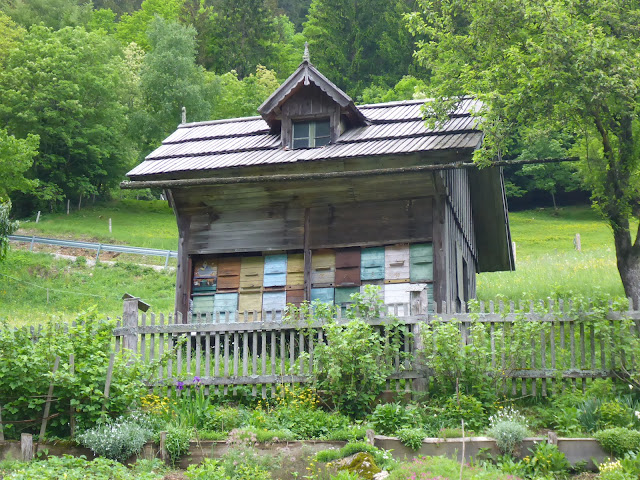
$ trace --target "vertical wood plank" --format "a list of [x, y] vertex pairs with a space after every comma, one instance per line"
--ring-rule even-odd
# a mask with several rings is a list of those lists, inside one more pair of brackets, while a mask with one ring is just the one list
[[[220, 341], [221, 343], [220, 333], [215, 332], [214, 337], [214, 376], [216, 379], [220, 377]], [[220, 390], [218, 384], [215, 387], [215, 394], [218, 395], [220, 394]]]
[[[267, 342], [266, 331], [262, 329], [261, 336], [261, 343], [262, 341], [261, 350], [261, 375], [266, 375], [267, 373], [266, 367], [267, 357]], [[266, 400], [266, 384], [263, 383], [261, 388], [262, 398]]]
[[[147, 356], [146, 347], [146, 334], [142, 333], [140, 336], [140, 355], [141, 361], [144, 365], [145, 364], [146, 356]], [[147, 322], [147, 318], [146, 314], [143, 313], [141, 317], [141, 323], [142, 327], [145, 327]], [[151, 317], [153, 317], [156, 315], [153, 313], [151, 313]]]
[[249, 355], [249, 341], [248, 343], [249, 332], [244, 331], [246, 332], [242, 332], [243, 352], [243, 368], [242, 372], [244, 377], [248, 377]]
[[[571, 364], [571, 369], [574, 370], [576, 366], [576, 362], [575, 335], [575, 323], [572, 319], [569, 324], [570, 328], [570, 342]], [[577, 383], [575, 378], [573, 378], [571, 384], [572, 382], [572, 387], [575, 392], [576, 387], [576, 383]]]
[[[550, 343], [550, 347], [551, 367], [554, 373], [556, 373], [556, 344], [555, 340], [556, 334], [556, 326], [557, 320], [554, 319], [551, 324], [550, 338], [549, 339]], [[551, 382], [554, 395], [557, 390], [555, 375]]]
[[[163, 332], [163, 328], [165, 324], [165, 319], [164, 314], [160, 313], [159, 318], [159, 323], [161, 327], [161, 333], [159, 334], [158, 347], [158, 354], [160, 359], [164, 357], [165, 335]], [[158, 379], [161, 383], [163, 379], [163, 373], [162, 368], [160, 365]], [[167, 334], [168, 337], [171, 334]]]
[[[295, 340], [294, 331], [290, 329], [289, 334], [289, 367], [291, 371], [292, 375], [294, 373], [295, 365]], [[293, 381], [292, 384], [293, 386]]]
[[[257, 365], [258, 349], [258, 335], [257, 331], [253, 331], [252, 334], [252, 375], [258, 375]], [[257, 395], [257, 388], [254, 383], [252, 386], [252, 391], [251, 396], [256, 397]]]
[[[211, 332], [207, 332], [205, 335], [205, 376], [207, 379], [210, 378], [211, 370]], [[210, 396], [210, 389], [208, 383], [204, 389], [205, 395]], [[207, 320], [210, 320], [210, 316], [207, 314]], [[210, 323], [209, 321], [206, 323]]]
[[303, 249], [304, 261], [304, 300], [311, 301], [311, 280], [312, 258], [312, 253], [310, 247], [311, 237], [310, 212], [310, 208], [305, 208], [304, 215]]
[[[230, 340], [230, 333], [225, 331], [224, 336], [224, 350], [223, 354], [224, 368], [224, 376], [225, 380], [229, 378], [229, 370]], [[223, 391], [223, 395], [227, 396], [228, 392], [228, 385], [224, 385]]]
[[[276, 334], [275, 330], [271, 330], [270, 335], [270, 374], [276, 376]], [[275, 383], [271, 383], [271, 398], [275, 397], [276, 390]]]
[[[543, 374], [546, 375], [546, 329], [543, 324], [543, 328], [541, 332], [540, 345], [540, 350], [541, 368], [545, 373]], [[547, 395], [547, 380], [546, 376], [544, 376], [541, 381], [541, 395], [546, 398]]]
[[[565, 327], [564, 316], [560, 320], [560, 348], [563, 353], [565, 352]], [[565, 385], [566, 383], [562, 376], [560, 380], [561, 384], [561, 391], [564, 392], [565, 390]], [[564, 370], [566, 362], [563, 355], [561, 363], [560, 368]]]
[[[580, 344], [580, 355], [581, 357], [580, 362], [580, 366], [581, 370], [586, 370], [586, 353], [585, 336], [585, 332], [584, 323], [581, 322], [579, 326]], [[581, 380], [581, 387], [583, 394], [586, 389], [586, 379], [583, 377]]]
[[[239, 335], [236, 330], [233, 334], [233, 375], [237, 378], [239, 374], [239, 359], [240, 355], [239, 348]], [[233, 393], [235, 395], [237, 395], [237, 384], [234, 384]]]

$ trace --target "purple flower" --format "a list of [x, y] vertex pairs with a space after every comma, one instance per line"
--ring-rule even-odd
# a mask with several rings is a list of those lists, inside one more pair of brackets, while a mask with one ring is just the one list
[[178, 390], [182, 390], [184, 387], [184, 382], [180, 381], [179, 380], [176, 384], [176, 389]]
[[194, 384], [199, 384], [201, 382], [201, 378], [198, 376], [194, 376], [193, 381]]

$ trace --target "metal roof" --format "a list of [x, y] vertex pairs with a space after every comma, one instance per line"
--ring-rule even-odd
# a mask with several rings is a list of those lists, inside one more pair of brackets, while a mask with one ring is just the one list
[[463, 99], [449, 121], [435, 129], [427, 129], [424, 123], [421, 110], [424, 100], [403, 101], [357, 107], [370, 124], [350, 129], [343, 133], [336, 143], [318, 148], [293, 150], [282, 148], [279, 135], [271, 134], [269, 126], [261, 117], [249, 117], [217, 121], [183, 124], [140, 164], [128, 173], [128, 177], [140, 177], [194, 171], [202, 171], [265, 164], [279, 164], [340, 158], [375, 156], [455, 149], [477, 149], [482, 140], [482, 134], [477, 128], [477, 119], [471, 115], [480, 107], [480, 102], [474, 99]]

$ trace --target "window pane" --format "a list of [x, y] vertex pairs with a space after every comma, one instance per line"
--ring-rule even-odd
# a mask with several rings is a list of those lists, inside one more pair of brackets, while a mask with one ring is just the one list
[[307, 122], [303, 123], [295, 123], [294, 126], [294, 139], [301, 138], [308, 138], [309, 136], [309, 124], [310, 123]]
[[329, 137], [330, 135], [330, 125], [329, 121], [319, 121], [321, 122], [316, 122], [315, 127], [315, 136], [316, 138], [325, 137]]
[[293, 143], [293, 147], [294, 149], [301, 148], [307, 148], [309, 147], [309, 143], [308, 138], [304, 138], [300, 139], [294, 139]]
[[315, 141], [315, 145], [316, 147], [320, 147], [326, 145], [330, 143], [330, 139], [327, 135], [326, 137], [322, 137], [318, 138], [316, 137]]

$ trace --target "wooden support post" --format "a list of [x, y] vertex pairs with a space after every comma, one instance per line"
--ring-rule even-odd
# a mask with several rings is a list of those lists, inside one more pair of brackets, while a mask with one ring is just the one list
[[123, 349], [130, 349], [134, 354], [137, 353], [138, 333], [137, 335], [138, 319], [138, 308], [139, 298], [125, 298], [123, 306], [123, 327], [131, 329], [131, 332], [125, 334], [123, 340]]
[[27, 462], [33, 460], [34, 456], [33, 442], [33, 438], [31, 434], [23, 433], [21, 435], [21, 440], [20, 444], [21, 446], [21, 451], [22, 461]]
[[414, 364], [411, 369], [420, 371], [422, 375], [413, 381], [413, 391], [421, 393], [428, 391], [428, 377], [425, 369], [426, 365], [424, 355], [424, 347], [421, 330], [426, 324], [422, 323], [417, 323], [412, 326], [413, 332], [412, 330], [414, 345], [414, 353], [413, 358]]
[[512, 248], [513, 254], [514, 266], [517, 260], [517, 254], [516, 243], [514, 240], [512, 243]]
[[[73, 438], [75, 434], [76, 425], [75, 418], [75, 408], [71, 403], [69, 413], [70, 437]], [[74, 354], [69, 354], [69, 372], [72, 377], [75, 373], [75, 359]]]
[[[52, 378], [49, 388], [46, 399], [41, 426], [40, 433], [38, 438], [40, 443], [44, 440], [50, 409], [53, 394], [54, 386], [54, 381]], [[60, 357], [56, 356], [53, 367], [52, 374], [55, 375], [59, 365]]]
[[97, 262], [99, 261], [99, 257], [101, 249], [101, 244], [98, 244], [97, 252], [95, 261]]
[[312, 256], [310, 248], [310, 208], [306, 208], [304, 215], [304, 300], [311, 301], [311, 276], [310, 276], [312, 265]]
[[114, 364], [115, 354], [111, 353], [108, 367], [105, 382], [105, 386], [103, 396], [103, 401], [102, 412], [106, 411], [107, 402], [109, 398], [110, 391], [110, 387], [112, 379]]
[[32, 235], [32, 239], [31, 239], [29, 251], [33, 251], [33, 248], [35, 240], [35, 235]]
[[37, 214], [36, 220], [35, 222], [36, 224], [39, 223], [40, 215], [41, 217], [41, 211], [38, 211]]
[[108, 220], [109, 233], [112, 233], [112, 220], [110, 217]]
[[161, 460], [165, 463], [168, 463], [169, 458], [166, 446], [167, 433], [167, 431], [160, 432], [160, 446], [159, 444], [160, 450], [160, 456]]
[[579, 233], [578, 232], [575, 236], [574, 241], [574, 246], [577, 251], [581, 252], [581, 238]]
[[70, 201], [71, 200], [67, 199], [67, 215], [69, 215], [70, 211]]

